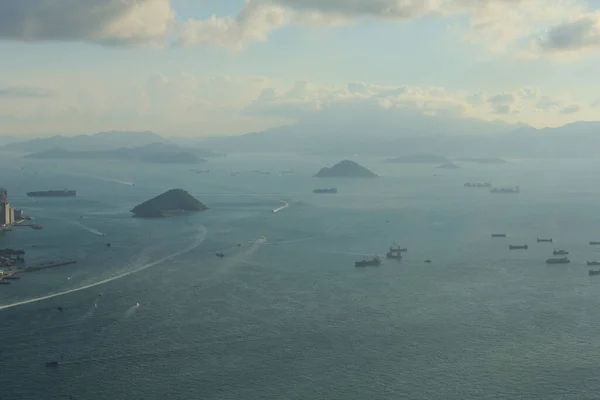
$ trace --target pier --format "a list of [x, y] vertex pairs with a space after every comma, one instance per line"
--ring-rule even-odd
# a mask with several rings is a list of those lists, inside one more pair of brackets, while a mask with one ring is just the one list
[[43, 229], [43, 226], [39, 224], [16, 224], [12, 226], [15, 227], [29, 227], [33, 229], [39, 230]]
[[9, 270], [4, 270], [0, 275], [0, 284], [5, 284], [11, 280], [19, 280], [20, 278], [19, 274], [47, 269], [52, 268], [69, 265], [75, 264], [78, 262], [74, 260], [69, 260], [65, 261], [61, 261], [51, 262], [34, 266], [27, 266]]

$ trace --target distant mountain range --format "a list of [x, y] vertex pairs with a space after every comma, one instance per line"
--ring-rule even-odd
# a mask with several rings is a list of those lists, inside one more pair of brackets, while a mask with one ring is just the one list
[[417, 115], [413, 113], [388, 113], [378, 111], [373, 114], [341, 115], [331, 115], [318, 119], [239, 136], [226, 136], [195, 138], [165, 138], [152, 132], [108, 132], [70, 137], [56, 136], [6, 144], [0, 150], [28, 153], [33, 153], [59, 149], [66, 151], [114, 151], [124, 147], [132, 148], [158, 144], [170, 146], [178, 152], [187, 152], [201, 158], [206, 158], [221, 155], [207, 149], [224, 152], [256, 153], [287, 152], [310, 154], [344, 155], [359, 154], [386, 157], [399, 157], [417, 154], [435, 154], [452, 159], [482, 163], [497, 163], [502, 158], [581, 158], [600, 157], [600, 122], [577, 122], [556, 128], [537, 129], [526, 125], [513, 125], [501, 122], [490, 122], [479, 120]]
[[[25, 156], [25, 158], [34, 159], [93, 159], [138, 161], [143, 162], [166, 164], [195, 164], [207, 162], [198, 156], [175, 145], [156, 143], [132, 148], [124, 147], [114, 150], [67, 150], [58, 148], [30, 154]], [[199, 152], [205, 154], [207, 151], [203, 150]]]
[[429, 120], [422, 119], [419, 123], [405, 123], [392, 124], [387, 121], [373, 120], [352, 125], [345, 121], [336, 120], [317, 124], [301, 123], [233, 137], [212, 137], [198, 141], [200, 145], [219, 151], [236, 152], [299, 152], [309, 154], [335, 154], [339, 155], [358, 154], [396, 157], [414, 154], [438, 154], [454, 158], [468, 158], [475, 162], [483, 163], [485, 159], [508, 157], [521, 158], [535, 157], [560, 158], [600, 157], [600, 122], [578, 122], [555, 128], [537, 129], [529, 126], [471, 120], [433, 118]]
[[66, 150], [113, 150], [122, 147], [136, 147], [148, 145], [155, 143], [172, 144], [170, 141], [153, 132], [148, 132], [113, 131], [111, 132], [102, 132], [90, 135], [66, 136], [56, 136], [44, 138], [37, 138], [29, 140], [10, 143], [2, 147], [5, 150], [27, 153], [39, 152], [58, 148]]
[[6, 151], [28, 153], [27, 158], [38, 159], [112, 159], [133, 160], [157, 163], [179, 163], [192, 164], [205, 162], [204, 158], [217, 157], [225, 155], [204, 149], [181, 147], [153, 132], [127, 132], [113, 131], [111, 132], [103, 132], [91, 135], [80, 135], [71, 137], [61, 136], [56, 136], [45, 138], [37, 138], [25, 141], [8, 143], [0, 148]]

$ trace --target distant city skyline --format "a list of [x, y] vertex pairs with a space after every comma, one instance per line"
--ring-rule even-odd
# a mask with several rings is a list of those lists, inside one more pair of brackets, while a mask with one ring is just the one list
[[558, 126], [579, 120], [600, 120], [600, 81], [595, 79], [600, 67], [600, 0], [353, 0], [66, 0], [61, 2], [0, 0], [0, 136], [67, 135], [116, 130], [151, 130], [166, 136], [189, 136], [236, 135], [303, 121], [319, 121], [333, 110], [337, 118], [355, 114], [405, 113], [407, 109], [419, 114], [528, 124], [538, 128]]

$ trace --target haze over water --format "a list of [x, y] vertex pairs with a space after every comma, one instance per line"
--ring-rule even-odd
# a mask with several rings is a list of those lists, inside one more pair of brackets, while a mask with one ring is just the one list
[[[26, 248], [28, 261], [39, 262], [59, 257], [77, 259], [79, 264], [23, 275], [20, 281], [0, 288], [0, 308], [42, 297], [47, 299], [0, 309], [0, 398], [5, 399], [161, 399], [508, 399], [595, 399], [600, 388], [597, 376], [600, 281], [588, 276], [587, 260], [600, 260], [600, 249], [588, 245], [589, 240], [600, 240], [598, 160], [516, 160], [506, 165], [460, 164], [459, 170], [440, 170], [429, 166], [384, 164], [380, 158], [354, 158], [382, 177], [374, 180], [319, 179], [311, 177], [320, 167], [333, 165], [339, 158], [284, 155], [233, 155], [210, 162], [210, 173], [196, 174], [187, 167], [91, 162], [26, 162], [23, 170], [0, 169], [11, 202], [44, 226], [42, 232], [18, 228], [0, 238], [0, 247]], [[171, 188], [184, 188], [211, 208], [207, 212], [168, 219], [148, 220], [131, 218], [129, 208]], [[353, 262], [376, 253], [382, 256], [393, 242], [409, 249], [401, 263], [386, 260], [380, 268], [355, 269]], [[65, 187], [78, 190], [78, 197], [66, 199], [26, 198], [25, 191]], [[486, 190], [463, 188], [466, 181], [521, 187], [520, 195], [492, 195]], [[571, 265], [545, 265], [554, 247], [570, 250]], [[337, 195], [313, 195], [313, 188], [338, 187]], [[529, 244], [529, 251], [508, 251], [508, 244]], [[62, 357], [59, 368], [45, 368], [44, 363]], [[491, 232], [508, 233], [508, 239], [490, 239]], [[536, 244], [536, 237], [553, 237], [554, 243]], [[270, 175], [253, 174], [253, 170], [270, 171]], [[225, 252], [224, 260], [214, 256], [218, 250]], [[295, 174], [278, 175], [292, 168]]]

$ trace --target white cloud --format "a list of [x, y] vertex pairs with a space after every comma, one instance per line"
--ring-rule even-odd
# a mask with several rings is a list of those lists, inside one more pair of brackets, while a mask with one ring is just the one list
[[[287, 25], [316, 26], [336, 26], [350, 24], [365, 18], [374, 18], [386, 21], [410, 21], [426, 16], [453, 19], [463, 24], [464, 38], [483, 44], [489, 49], [503, 49], [521, 46], [523, 42], [537, 32], [548, 29], [547, 34], [536, 40], [534, 52], [559, 52], [597, 48], [600, 42], [598, 13], [585, 13], [586, 0], [245, 0], [241, 10], [234, 16], [212, 16], [206, 19], [190, 19], [176, 22], [175, 12], [170, 0], [0, 0], [0, 40], [37, 41], [53, 40], [72, 41], [85, 41], [113, 45], [152, 44], [163, 45], [172, 41], [181, 45], [221, 46], [235, 50], [243, 49], [248, 43], [266, 41], [270, 33]], [[571, 16], [576, 16], [565, 22]]]
[[184, 23], [179, 42], [184, 44], [221, 45], [237, 49], [243, 48], [246, 43], [266, 40], [271, 32], [283, 26], [291, 24], [306, 26], [335, 26], [349, 24], [364, 18], [375, 18], [386, 21], [410, 21], [426, 16], [435, 16], [443, 18], [457, 18], [466, 17], [463, 37], [469, 41], [483, 44], [490, 50], [504, 50], [510, 47], [518, 47], [533, 34], [560, 22], [572, 15], [583, 12], [586, 4], [584, 0], [350, 0], [246, 0], [243, 9], [234, 17], [221, 17], [213, 16], [205, 20], [190, 20]]
[[564, 100], [562, 99], [549, 96], [545, 95], [546, 96], [542, 96], [535, 106], [538, 110], [551, 111], [556, 111], [562, 108], [564, 104]]
[[166, 40], [175, 17], [169, 0], [62, 0], [58, 1], [36, 0], [0, 0], [0, 40], [39, 41], [53, 40], [74, 41], [88, 41], [106, 44], [123, 45], [146, 43], [161, 44]]
[[489, 98], [488, 102], [493, 105], [509, 105], [514, 104], [517, 98], [513, 93], [504, 92], [495, 95]]
[[236, 17], [218, 17], [214, 15], [205, 20], [197, 20], [191, 19], [184, 22], [178, 36], [177, 43], [184, 45], [213, 45], [229, 47], [235, 50], [242, 49], [247, 42], [265, 41], [270, 32], [282, 26], [286, 21], [285, 11], [281, 7], [275, 6], [267, 6], [253, 2], [246, 4]]
[[541, 54], [546, 54], [554, 56], [575, 56], [588, 51], [600, 50], [600, 10], [595, 12], [585, 13], [574, 16], [566, 21], [551, 27], [546, 33], [535, 40], [532, 47]]
[[574, 114], [580, 112], [583, 108], [584, 107], [580, 104], [572, 104], [563, 108], [561, 112], [563, 114]]
[[[0, 134], [29, 133], [81, 133], [117, 129], [152, 130], [169, 135], [189, 135], [238, 134], [301, 121], [312, 121], [316, 124], [332, 121], [351, 121], [362, 118], [391, 118], [395, 123], [411, 116], [426, 115], [531, 123], [537, 126], [557, 125], [579, 119], [594, 119], [594, 110], [570, 99], [541, 94], [538, 100], [522, 94], [529, 89], [516, 89], [488, 95], [483, 92], [450, 91], [440, 87], [385, 86], [359, 82], [331, 85], [323, 85], [308, 81], [290, 83], [263, 77], [197, 76], [189, 74], [161, 75], [138, 77], [133, 71], [130, 76], [95, 80], [93, 76], [47, 76], [0, 85]], [[555, 101], [557, 107], [537, 103]]]

